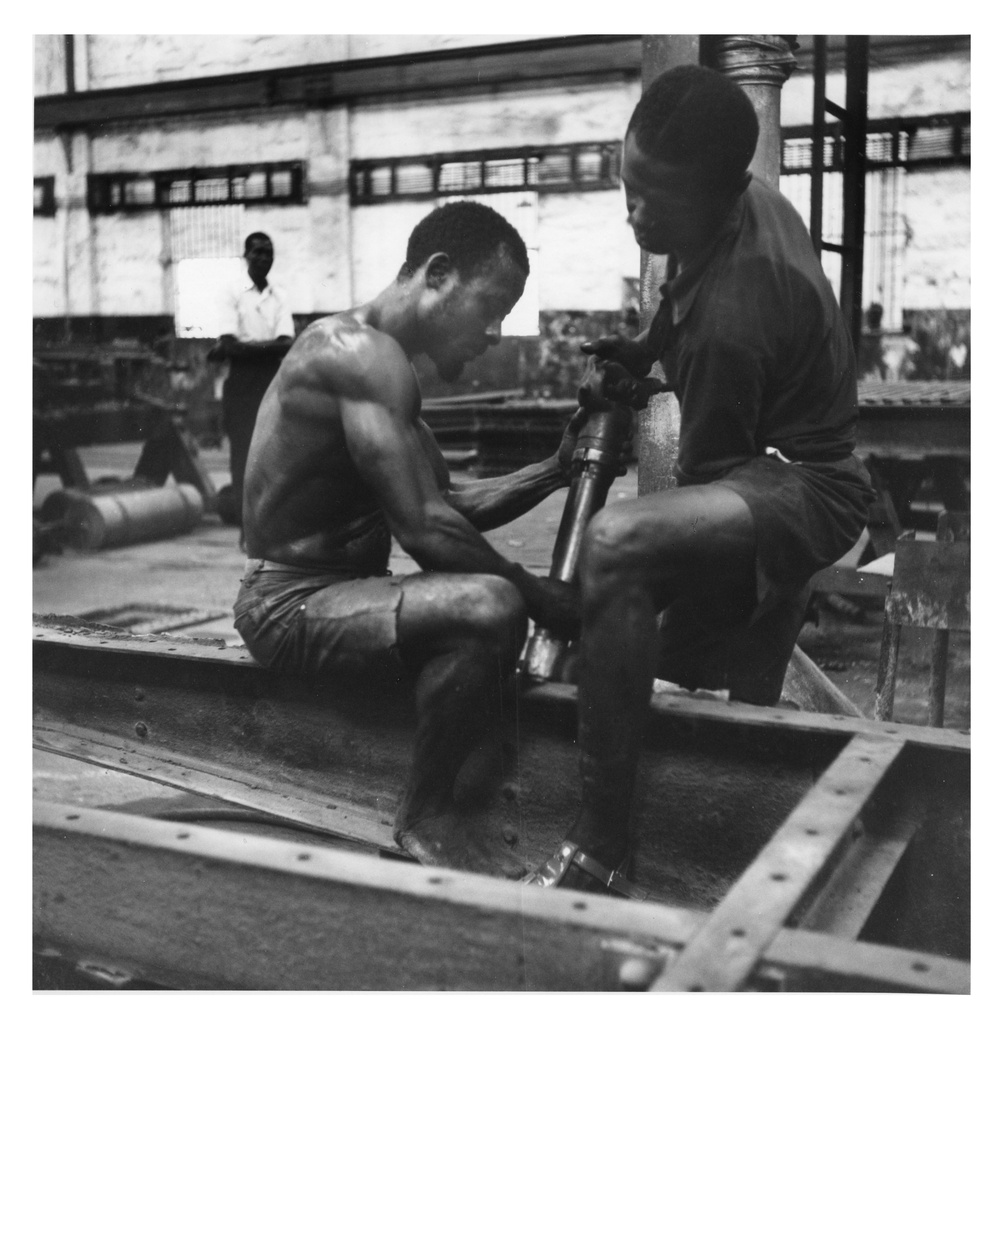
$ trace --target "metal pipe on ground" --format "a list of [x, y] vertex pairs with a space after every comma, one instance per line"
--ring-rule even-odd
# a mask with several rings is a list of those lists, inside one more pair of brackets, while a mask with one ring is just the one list
[[44, 501], [41, 511], [42, 524], [57, 526], [61, 542], [77, 550], [89, 551], [153, 541], [187, 532], [203, 517], [205, 503], [196, 487], [186, 483], [171, 483], [161, 486], [144, 486], [128, 483], [112, 490], [92, 492], [70, 489], [54, 492]]

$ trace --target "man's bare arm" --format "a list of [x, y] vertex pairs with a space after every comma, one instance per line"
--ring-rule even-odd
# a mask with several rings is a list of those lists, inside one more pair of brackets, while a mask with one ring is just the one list
[[355, 359], [345, 369], [341, 362], [329, 386], [338, 393], [347, 447], [357, 470], [377, 498], [395, 538], [423, 569], [430, 571], [491, 574], [504, 577], [520, 589], [530, 615], [562, 633], [572, 632], [578, 621], [575, 594], [570, 588], [546, 578], [538, 578], [503, 557], [482, 536], [474, 525], [446, 501], [425, 451], [415, 412], [415, 381], [405, 357], [396, 344], [382, 336], [360, 333], [352, 347]]
[[569, 484], [571, 463], [577, 437], [586, 419], [586, 414], [578, 411], [567, 425], [558, 450], [554, 456], [506, 475], [455, 487], [450, 485], [444, 493], [446, 500], [478, 530], [487, 531], [522, 516], [557, 490]]

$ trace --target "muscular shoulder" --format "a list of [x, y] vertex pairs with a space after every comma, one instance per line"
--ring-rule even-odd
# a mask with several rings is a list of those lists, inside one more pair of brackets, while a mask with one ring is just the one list
[[301, 335], [289, 355], [286, 370], [288, 384], [316, 388], [348, 400], [375, 402], [389, 407], [410, 406], [416, 397], [416, 380], [406, 354], [394, 339], [346, 313], [313, 322]]

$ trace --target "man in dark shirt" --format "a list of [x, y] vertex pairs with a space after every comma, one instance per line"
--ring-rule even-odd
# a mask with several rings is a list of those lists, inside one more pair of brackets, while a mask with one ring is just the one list
[[592, 888], [594, 877], [626, 893], [630, 811], [641, 730], [655, 674], [693, 688], [727, 689], [733, 699], [774, 705], [801, 624], [810, 576], [851, 548], [865, 524], [871, 484], [853, 452], [857, 402], [854, 358], [845, 325], [800, 216], [782, 196], [746, 172], [759, 136], [756, 115], [746, 95], [726, 77], [702, 67], [685, 66], [666, 72], [644, 93], [632, 116], [625, 141], [622, 174], [630, 225], [643, 250], [669, 257], [663, 300], [648, 331], [634, 341], [609, 336], [583, 348], [604, 361], [607, 375], [644, 377], [658, 358], [680, 403], [681, 427], [676, 475], [678, 487], [607, 507], [592, 520], [579, 561], [583, 624], [579, 692], [583, 809], [569, 840], [538, 874], [538, 883]]
[[[432, 211], [412, 232], [403, 266], [390, 286], [362, 306], [315, 322], [294, 342], [260, 407], [247, 465], [244, 517], [248, 558], [234, 620], [252, 655], [267, 667], [339, 681], [388, 673], [390, 680], [411, 679], [416, 692], [417, 728], [412, 765], [395, 821], [396, 842], [421, 863], [512, 876], [523, 876], [523, 862], [458, 814], [454, 791], [457, 775], [509, 691], [530, 616], [561, 636], [576, 632], [579, 619], [576, 591], [562, 582], [534, 576], [502, 556], [479, 532], [505, 524], [567, 484], [580, 418], [571, 422], [555, 456], [503, 477], [453, 487], [441, 450], [421, 416], [421, 396], [411, 358], [428, 355], [446, 380], [457, 378], [466, 364], [500, 341], [500, 324], [523, 293], [529, 263], [524, 243], [514, 228], [491, 208], [460, 201]], [[422, 573], [390, 577], [388, 567], [391, 536], [422, 568]]]

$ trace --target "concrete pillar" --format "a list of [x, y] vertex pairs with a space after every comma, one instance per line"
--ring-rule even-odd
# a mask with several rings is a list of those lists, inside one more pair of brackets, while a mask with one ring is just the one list
[[348, 181], [350, 154], [349, 116], [347, 106], [342, 105], [334, 108], [309, 110], [306, 115], [307, 150], [309, 163], [309, 253], [313, 258], [309, 312], [336, 312], [353, 306], [350, 226], [351, 222]]
[[91, 143], [89, 134], [81, 131], [70, 131], [63, 134], [63, 146], [66, 157], [65, 205], [64, 296], [66, 317], [100, 314], [92, 222], [87, 206], [87, 176], [91, 168]]
[[794, 52], [799, 45], [792, 35], [721, 35], [713, 38], [710, 48], [708, 64], [730, 77], [741, 86], [753, 103], [760, 126], [760, 137], [750, 169], [755, 175], [775, 188], [779, 185], [781, 157], [780, 93], [785, 82], [796, 67]]
[[[673, 486], [673, 472], [677, 457], [680, 425], [680, 409], [675, 395], [670, 393], [652, 397], [649, 407], [639, 414], [637, 431], [638, 491], [641, 496]], [[678, 65], [698, 63], [700, 56], [700, 35], [643, 35], [642, 40], [642, 82], [644, 91], [658, 75]], [[640, 301], [643, 326], [648, 326], [660, 302], [659, 288], [665, 279], [666, 258], [642, 252], [640, 278]], [[658, 363], [653, 372], [662, 378], [662, 371]]]

